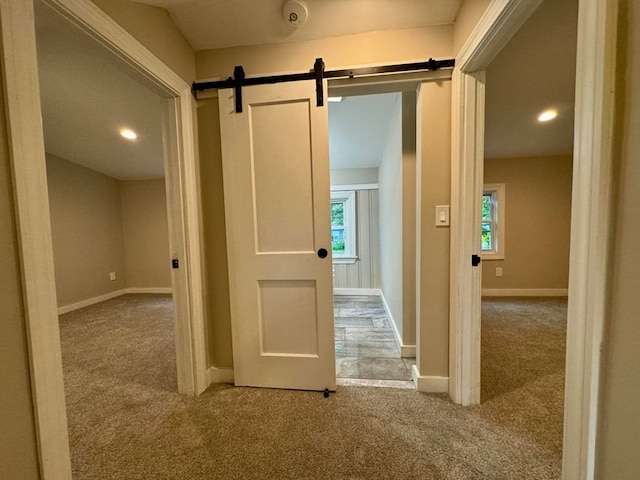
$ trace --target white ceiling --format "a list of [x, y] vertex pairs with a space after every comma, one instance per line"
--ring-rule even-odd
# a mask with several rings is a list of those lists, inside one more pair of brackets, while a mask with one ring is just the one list
[[462, 0], [305, 0], [309, 14], [307, 22], [298, 28], [292, 27], [282, 16], [284, 0], [132, 0], [136, 2], [167, 9], [175, 23], [195, 50], [212, 49], [236, 46], [292, 42], [373, 31], [418, 27], [454, 23]]
[[363, 168], [378, 167], [384, 151], [394, 108], [402, 96], [398, 92], [385, 94], [344, 97], [342, 102], [329, 102], [329, 133], [330, 161], [332, 169], [349, 168]]
[[[576, 60], [577, 0], [546, 0], [529, 19], [487, 69], [485, 158], [514, 158], [532, 156], [543, 156], [571, 154], [573, 147], [573, 116]], [[548, 108], [555, 108], [560, 113], [556, 119], [547, 123], [540, 123], [535, 119], [539, 113]]]
[[[37, 27], [45, 141], [48, 152], [121, 180], [159, 178], [163, 176], [161, 117], [162, 99], [119, 69], [87, 38], [68, 26], [47, 8], [37, 5]], [[575, 41], [577, 0], [546, 0], [487, 70], [487, 105], [486, 158], [524, 157], [571, 153], [573, 138], [573, 98], [575, 75]], [[385, 143], [395, 96], [391, 95], [348, 97], [342, 102], [329, 104], [332, 168], [377, 167]], [[255, 8], [247, 8], [247, 0], [224, 2], [209, 0], [203, 12], [215, 5], [238, 13], [242, 4], [252, 17], [268, 5], [281, 5], [280, 0], [252, 2]], [[361, 1], [309, 0], [312, 20], [316, 8], [326, 12], [342, 3], [352, 8], [364, 8]], [[442, 16], [447, 3], [449, 14], [455, 16], [460, 2], [410, 1], [406, 4], [436, 6], [435, 13]], [[561, 110], [558, 119], [547, 124], [538, 124], [535, 115], [551, 105]], [[366, 0], [367, 4], [376, 3], [366, 11], [377, 11], [376, 17], [394, 17], [394, 22], [404, 15], [381, 15], [392, 1]], [[176, 8], [182, 3], [186, 12], [201, 0], [143, 0]], [[137, 142], [129, 142], [117, 135], [121, 127], [131, 127], [141, 135]], [[241, 35], [249, 43], [258, 40], [246, 32]], [[323, 33], [333, 32], [333, 19]], [[364, 22], [354, 22], [354, 27], [364, 28]], [[181, 26], [184, 32], [198, 31], [189, 27]], [[278, 35], [278, 27], [272, 27], [271, 35]], [[394, 5], [406, 0], [393, 0]]]
[[[116, 67], [87, 36], [78, 33], [47, 7], [38, 4], [36, 25], [45, 148], [49, 153], [120, 180], [162, 178], [164, 174], [161, 118], [162, 112], [162, 98]], [[129, 128], [138, 133], [138, 139], [132, 143], [119, 135], [120, 128]]]

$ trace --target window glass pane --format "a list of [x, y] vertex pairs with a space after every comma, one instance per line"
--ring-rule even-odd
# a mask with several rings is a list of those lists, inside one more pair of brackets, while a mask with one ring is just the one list
[[487, 222], [482, 222], [482, 250], [492, 250], [492, 224]]
[[492, 194], [485, 194], [484, 196], [483, 194], [482, 205], [482, 220], [492, 220]]
[[340, 254], [345, 254], [345, 245], [344, 228], [338, 228], [332, 227], [332, 249], [333, 253]]
[[344, 222], [345, 202], [340, 201], [338, 202], [331, 202], [331, 223], [332, 227], [344, 227]]

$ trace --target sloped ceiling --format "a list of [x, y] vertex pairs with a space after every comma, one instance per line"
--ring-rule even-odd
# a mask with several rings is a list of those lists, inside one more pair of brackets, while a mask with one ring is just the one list
[[417, 27], [454, 23], [462, 0], [305, 0], [309, 14], [307, 22], [298, 28], [292, 27], [282, 16], [284, 0], [132, 0], [136, 2], [167, 9], [175, 23], [195, 50], [223, 48], [237, 46], [294, 42], [365, 32]]
[[363, 168], [378, 167], [384, 152], [393, 112], [401, 96], [398, 92], [384, 94], [346, 97], [340, 102], [329, 102], [329, 139], [331, 168]]
[[[164, 174], [162, 134], [162, 98], [116, 67], [91, 39], [72, 28], [54, 12], [45, 6], [37, 4], [36, 27], [43, 124], [46, 152], [120, 180], [162, 178]], [[138, 139], [132, 142], [121, 137], [118, 131], [122, 128], [130, 128], [138, 134]]]

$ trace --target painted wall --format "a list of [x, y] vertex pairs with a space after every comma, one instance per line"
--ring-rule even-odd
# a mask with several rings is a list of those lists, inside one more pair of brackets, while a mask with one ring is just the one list
[[331, 169], [330, 174], [330, 185], [345, 185], [368, 184], [378, 184], [378, 168], [344, 168], [342, 169]]
[[[568, 289], [569, 254], [571, 207], [572, 156], [511, 159], [490, 159], [485, 161], [484, 174], [484, 183], [504, 183], [506, 196], [505, 243], [505, 260], [483, 260], [482, 289], [531, 289], [535, 288], [550, 289]], [[503, 277], [495, 277], [495, 267], [503, 267]]]
[[[227, 78], [235, 65], [243, 65], [247, 75], [308, 70], [316, 57], [323, 56], [327, 68], [370, 64], [407, 62], [428, 57], [446, 57], [452, 55], [453, 26], [436, 27], [367, 33], [305, 42], [200, 51], [196, 53], [197, 78]], [[224, 239], [224, 208], [221, 177], [221, 162], [219, 128], [217, 116], [217, 99], [200, 100], [198, 109], [199, 141], [206, 248], [208, 328], [211, 365], [223, 367], [232, 365], [226, 250]], [[448, 231], [424, 231], [422, 248], [428, 248], [430, 253], [424, 256], [419, 271], [429, 272], [430, 280], [423, 282], [421, 309], [426, 350], [423, 369], [428, 372], [433, 371], [442, 376], [447, 376], [448, 352], [448, 266], [449, 238]], [[449, 204], [450, 189], [450, 82], [444, 80], [426, 88], [425, 117], [422, 151], [426, 162], [419, 180], [429, 187], [421, 197], [425, 210], [431, 212], [436, 204]], [[434, 220], [429, 213], [429, 225]]]
[[421, 226], [416, 233], [416, 242], [420, 247], [416, 252], [417, 271], [416, 276], [416, 332], [418, 356], [417, 363], [421, 376], [448, 377], [449, 307], [449, 261], [450, 229], [434, 227], [434, 210], [436, 205], [446, 205], [450, 203], [451, 171], [451, 81], [423, 83], [418, 94], [417, 123], [417, 156], [416, 171], [417, 183], [416, 196], [418, 200], [416, 214]]
[[403, 332], [403, 265], [402, 260], [403, 218], [402, 177], [402, 95], [396, 95], [396, 103], [390, 121], [385, 147], [379, 167], [380, 243], [381, 289], [398, 332]]
[[462, 4], [454, 25], [453, 38], [453, 42], [454, 52], [457, 54], [464, 44], [491, 2], [491, 0], [464, 0]]
[[195, 62], [193, 50], [178, 28], [174, 24], [166, 10], [123, 0], [90, 0], [95, 4], [175, 72], [190, 85], [195, 79]]
[[197, 116], [200, 158], [200, 173], [202, 185], [202, 208], [204, 247], [203, 257], [205, 266], [205, 304], [207, 320], [209, 359], [211, 365], [223, 368], [231, 368], [233, 363], [230, 315], [230, 306], [225, 215], [221, 152], [220, 126], [217, 97], [213, 99], [198, 101], [197, 108]]
[[122, 209], [122, 224], [124, 240], [124, 248], [126, 279], [126, 287], [138, 287], [142, 288], [155, 287], [171, 288], [170, 256], [165, 183], [164, 179], [120, 182]]
[[[145, 288], [171, 288], [169, 245], [165, 185], [163, 179], [132, 181], [120, 181], [52, 155], [47, 155], [47, 167], [58, 306], [64, 306], [130, 287]], [[109, 272], [116, 272], [117, 280], [112, 282], [109, 278]]]
[[417, 95], [415, 91], [402, 92], [402, 230], [403, 234], [402, 243], [402, 280], [404, 285], [402, 294], [403, 298], [403, 323], [401, 333], [403, 345], [416, 345], [416, 339], [416, 204], [416, 198], [417, 178], [416, 174], [417, 160], [416, 156], [417, 114]]
[[640, 311], [640, 252], [637, 245], [640, 234], [640, 163], [637, 158], [640, 147], [640, 93], [637, 87], [640, 70], [640, 4], [634, 0], [623, 0], [620, 4], [619, 64], [616, 70], [619, 74], [618, 92], [618, 110], [616, 130], [619, 143], [616, 153], [617, 161], [615, 169], [617, 178], [616, 207], [614, 214], [614, 238], [611, 251], [612, 271], [604, 350], [602, 375], [603, 389], [600, 406], [600, 429], [597, 447], [597, 479], [636, 479], [640, 470], [640, 458], [637, 454], [637, 440], [640, 429], [640, 369], [638, 365], [638, 346], [640, 342], [640, 323], [637, 316]]
[[11, 478], [29, 480], [37, 480], [39, 476], [38, 458], [32, 400], [30, 373], [25, 320], [22, 301], [21, 275], [16, 226], [14, 214], [13, 193], [7, 141], [4, 102], [4, 91], [0, 98], [0, 252], [0, 303], [2, 310], [0, 317], [1, 332], [0, 339], [0, 404], [0, 478]]
[[[52, 155], [47, 155], [47, 178], [48, 182], [57, 295], [59, 306], [64, 306], [126, 288], [126, 278], [120, 185], [119, 181]], [[109, 272], [116, 272], [117, 280], [112, 282], [109, 278]]]

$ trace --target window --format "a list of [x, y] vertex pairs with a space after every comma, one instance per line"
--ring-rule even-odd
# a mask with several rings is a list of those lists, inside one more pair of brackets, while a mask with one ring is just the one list
[[482, 239], [481, 246], [483, 259], [490, 260], [504, 259], [504, 251], [505, 235], [504, 231], [505, 215], [505, 184], [485, 184], [484, 187], [482, 201]]
[[333, 263], [355, 263], [357, 258], [356, 253], [356, 229], [355, 206], [355, 191], [333, 191], [331, 194], [331, 227], [332, 243]]

